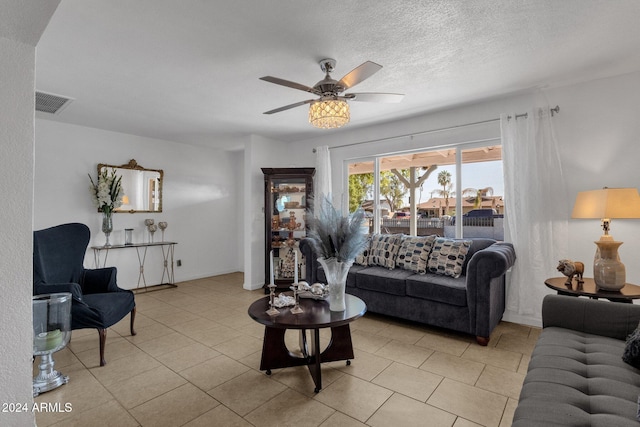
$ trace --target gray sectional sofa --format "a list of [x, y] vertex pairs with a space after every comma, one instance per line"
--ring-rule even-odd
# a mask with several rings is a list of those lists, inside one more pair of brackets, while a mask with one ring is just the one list
[[572, 426], [619, 427], [640, 425], [636, 418], [640, 391], [640, 371], [621, 360], [626, 344], [625, 340], [636, 328], [640, 320], [640, 305], [586, 299], [568, 296], [548, 295], [544, 298], [542, 309], [543, 329], [534, 349], [514, 416], [513, 427]]
[[[396, 265], [392, 268], [375, 265], [364, 265], [354, 264], [350, 269], [347, 280], [346, 292], [359, 297], [367, 304], [368, 311], [449, 329], [474, 335], [480, 345], [487, 345], [491, 333], [503, 316], [505, 305], [505, 273], [514, 264], [516, 256], [513, 246], [508, 243], [497, 242], [492, 239], [475, 238], [467, 240], [468, 251], [464, 259], [460, 276], [456, 277], [428, 272], [422, 274]], [[304, 238], [300, 243], [300, 248], [306, 259], [306, 280], [310, 283], [320, 282], [325, 284], [325, 277], [311, 246]], [[425, 252], [419, 255], [425, 261], [430, 248], [425, 247]]]

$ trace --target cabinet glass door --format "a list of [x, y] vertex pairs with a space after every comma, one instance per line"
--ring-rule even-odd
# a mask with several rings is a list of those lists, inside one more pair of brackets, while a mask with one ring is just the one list
[[306, 276], [305, 263], [299, 248], [299, 241], [306, 236], [307, 224], [306, 225], [307, 204], [312, 191], [312, 177], [314, 169], [310, 168], [264, 169], [265, 177], [265, 207], [266, 271], [265, 284], [273, 283], [278, 286], [279, 290], [287, 289], [292, 283], [303, 280]]
[[299, 281], [303, 277], [302, 266], [302, 256], [298, 248], [299, 240], [306, 236], [306, 184], [304, 180], [293, 178], [272, 179], [271, 196], [271, 245], [273, 256], [273, 277], [275, 285], [282, 281], [293, 282], [297, 271]]

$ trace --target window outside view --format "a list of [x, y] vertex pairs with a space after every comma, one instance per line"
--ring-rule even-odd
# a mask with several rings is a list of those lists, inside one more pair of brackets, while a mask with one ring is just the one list
[[[351, 212], [359, 206], [364, 207], [368, 220], [369, 232], [400, 233], [411, 235], [428, 235], [435, 234], [447, 237], [485, 237], [504, 240], [503, 220], [504, 216], [504, 193], [501, 145], [460, 149], [459, 164], [456, 163], [458, 149], [452, 148], [389, 156], [361, 162], [356, 161], [349, 163], [349, 207]], [[374, 176], [375, 161], [379, 162], [379, 177]], [[376, 183], [379, 189], [379, 200], [374, 197]], [[455, 182], [460, 168], [460, 182]], [[461, 234], [455, 235], [458, 228]], [[379, 214], [376, 219], [376, 209]]]

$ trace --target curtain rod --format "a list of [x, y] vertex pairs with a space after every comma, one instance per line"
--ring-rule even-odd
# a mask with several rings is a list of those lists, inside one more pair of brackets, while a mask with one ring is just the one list
[[[458, 125], [442, 128], [433, 129], [414, 133], [382, 138], [345, 144], [329, 147], [329, 149], [341, 148], [375, 142], [379, 142], [415, 136], [457, 129], [458, 128], [466, 127], [488, 123], [499, 121], [501, 118], [496, 118], [475, 122]], [[550, 110], [552, 117], [560, 112], [560, 108], [558, 105]], [[514, 118], [527, 118], [529, 113], [523, 113], [521, 114], [516, 114]], [[313, 148], [311, 152], [316, 153], [316, 148]], [[512, 116], [507, 116], [508, 120], [512, 118]]]

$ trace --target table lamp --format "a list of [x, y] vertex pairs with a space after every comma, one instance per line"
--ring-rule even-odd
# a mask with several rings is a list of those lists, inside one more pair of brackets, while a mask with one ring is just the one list
[[640, 218], [640, 196], [636, 188], [604, 188], [599, 190], [593, 190], [578, 193], [571, 218], [586, 219], [601, 219], [602, 227], [604, 232], [600, 239], [594, 242], [597, 246], [594, 262], [594, 280], [598, 289], [609, 291], [618, 291], [624, 287], [626, 279], [625, 265], [619, 259], [618, 248], [623, 242], [614, 240], [609, 233], [611, 219], [627, 219]]

